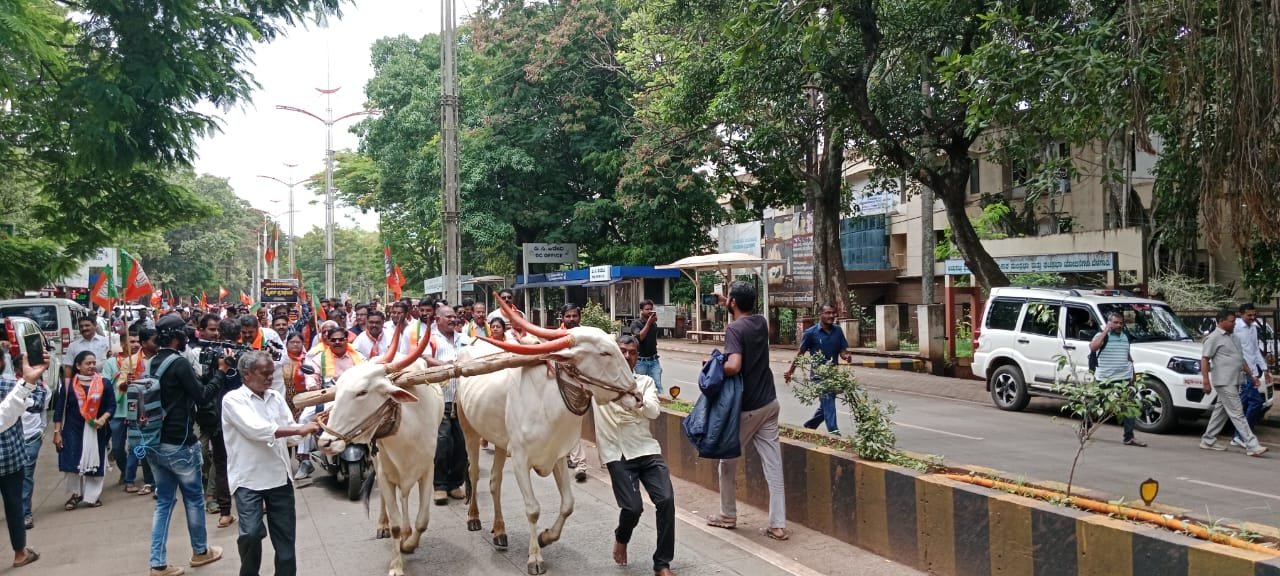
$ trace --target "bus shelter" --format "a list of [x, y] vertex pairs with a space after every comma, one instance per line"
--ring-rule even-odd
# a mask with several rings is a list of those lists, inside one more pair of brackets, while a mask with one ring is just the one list
[[703, 272], [716, 272], [731, 280], [736, 272], [743, 271], [756, 275], [761, 281], [762, 292], [759, 299], [762, 315], [769, 317], [769, 303], [768, 280], [770, 266], [783, 264], [782, 260], [769, 260], [740, 252], [731, 252], [688, 257], [669, 264], [654, 267], [660, 270], [676, 270], [692, 280], [695, 288], [694, 317], [694, 329], [686, 333], [697, 342], [705, 338], [723, 339], [723, 331], [707, 331], [702, 329], [702, 297], [700, 277]]

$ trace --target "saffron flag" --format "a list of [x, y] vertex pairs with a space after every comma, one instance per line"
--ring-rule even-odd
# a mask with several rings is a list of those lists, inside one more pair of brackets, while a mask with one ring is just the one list
[[220, 286], [218, 295], [219, 301], [224, 300], [229, 294], [225, 287]]
[[208, 311], [209, 308], [207, 299], [207, 295], [206, 291], [202, 291], [200, 301], [201, 308]]
[[405, 283], [405, 280], [402, 272], [398, 264], [395, 264], [392, 272], [392, 276], [388, 283], [392, 294], [397, 300], [402, 296], [402, 289]]
[[129, 261], [129, 269], [124, 286], [124, 300], [131, 302], [135, 301], [142, 297], [153, 293], [154, 289], [151, 282], [139, 262], [125, 251], [121, 250], [121, 259]]
[[384, 277], [386, 281], [388, 289], [393, 292], [397, 289], [394, 280], [392, 263], [391, 250], [389, 246], [384, 246]]
[[113, 309], [114, 305], [115, 293], [114, 280], [111, 267], [108, 265], [100, 272], [90, 294], [90, 300], [102, 308], [109, 313]]
[[163, 302], [162, 297], [160, 292], [157, 291], [152, 293], [150, 300], [150, 304], [151, 308], [155, 310], [159, 310], [162, 306]]
[[253, 302], [251, 298], [242, 291], [240, 293], [240, 302], [246, 306], [250, 306]]
[[264, 260], [268, 265], [272, 264], [277, 256], [274, 246], [278, 241], [278, 228], [276, 228], [274, 234], [274, 242], [268, 243], [264, 252]]

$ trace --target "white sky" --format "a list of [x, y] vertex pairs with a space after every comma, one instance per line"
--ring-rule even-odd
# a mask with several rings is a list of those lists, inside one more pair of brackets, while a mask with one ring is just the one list
[[[253, 93], [252, 102], [226, 112], [207, 107], [201, 111], [218, 114], [222, 118], [223, 132], [199, 143], [196, 171], [227, 178], [238, 195], [254, 207], [277, 215], [287, 234], [288, 187], [256, 176], [262, 174], [290, 181], [290, 169], [283, 163], [293, 163], [292, 180], [299, 181], [324, 170], [325, 124], [300, 113], [275, 109], [276, 105], [296, 106], [325, 118], [326, 97], [314, 90], [328, 85], [342, 89], [332, 96], [333, 117], [364, 109], [364, 86], [374, 73], [370, 61], [370, 48], [377, 38], [405, 34], [415, 39], [440, 30], [441, 3], [409, 0], [363, 0], [358, 6], [344, 5], [342, 20], [331, 20], [326, 27], [294, 28], [287, 36], [258, 47], [250, 70], [262, 87]], [[324, 208], [318, 197], [300, 185], [294, 187], [295, 233], [299, 236], [324, 223]], [[377, 229], [376, 213], [360, 214], [359, 210], [338, 205], [334, 210], [337, 226]], [[359, 117], [334, 125], [334, 150], [355, 149], [359, 139], [347, 130]], [[461, 2], [458, 7], [459, 16], [466, 16], [467, 10]]]

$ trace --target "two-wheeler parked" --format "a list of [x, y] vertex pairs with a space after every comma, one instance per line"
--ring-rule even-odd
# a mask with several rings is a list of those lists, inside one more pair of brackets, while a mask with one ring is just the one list
[[[372, 455], [368, 445], [364, 444], [347, 444], [342, 452], [337, 455], [331, 455], [323, 450], [317, 450], [310, 453], [311, 461], [318, 467], [332, 474], [340, 485], [345, 483], [346, 495], [352, 502], [360, 499], [363, 485], [367, 477], [374, 473]], [[321, 388], [330, 388], [336, 384], [335, 379], [326, 379]]]

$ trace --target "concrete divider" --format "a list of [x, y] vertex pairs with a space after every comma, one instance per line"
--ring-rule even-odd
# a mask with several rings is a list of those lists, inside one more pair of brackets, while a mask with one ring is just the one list
[[[1136, 524], [984, 488], [888, 464], [858, 460], [850, 454], [783, 437], [782, 444], [788, 519], [920, 570], [947, 576], [998, 575], [1004, 576], [1083, 575], [1096, 576], [1280, 576], [1280, 557], [1209, 543], [1150, 526]], [[665, 410], [659, 418], [651, 422], [651, 430], [662, 445], [671, 474], [711, 490], [718, 489], [717, 461], [700, 459], [680, 428], [684, 414]], [[762, 509], [768, 508], [768, 492], [757, 453], [746, 447], [745, 462], [738, 467], [738, 500]], [[589, 412], [583, 421], [583, 438], [595, 441], [593, 420]]]

